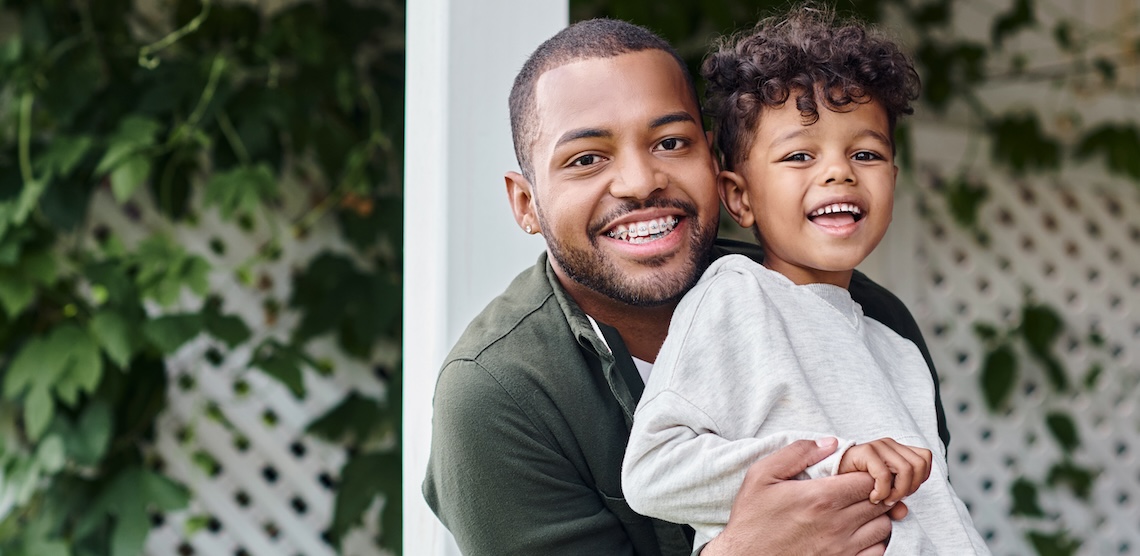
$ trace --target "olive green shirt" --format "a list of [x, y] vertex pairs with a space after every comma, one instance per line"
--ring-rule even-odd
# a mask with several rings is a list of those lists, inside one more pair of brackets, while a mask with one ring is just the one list
[[[464, 555], [615, 555], [678, 556], [691, 554], [692, 529], [638, 515], [627, 506], [621, 490], [620, 471], [635, 407], [643, 386], [617, 333], [606, 333], [609, 347], [597, 336], [585, 314], [561, 287], [544, 253], [535, 266], [525, 271], [470, 324], [445, 361], [435, 390], [431, 453], [423, 489], [426, 501], [454, 536]], [[934, 373], [921, 333], [905, 306], [886, 290], [857, 272], [849, 289], [866, 313], [917, 344]], [[716, 256], [739, 252], [758, 260], [763, 256], [755, 245], [718, 239]], [[948, 444], [941, 404], [935, 395], [941, 437]]]

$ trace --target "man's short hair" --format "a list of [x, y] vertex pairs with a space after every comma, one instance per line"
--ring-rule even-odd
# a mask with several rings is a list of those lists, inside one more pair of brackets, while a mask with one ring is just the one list
[[856, 21], [838, 21], [832, 9], [802, 3], [783, 16], [764, 18], [748, 31], [723, 39], [705, 59], [701, 72], [706, 81], [706, 105], [716, 131], [716, 142], [722, 154], [723, 168], [730, 169], [747, 159], [763, 109], [781, 107], [793, 93], [805, 125], [818, 121], [818, 103], [822, 102], [828, 110], [843, 111], [853, 108], [853, 104], [877, 100], [885, 109], [892, 135], [899, 116], [914, 113], [910, 102], [919, 97], [920, 79], [911, 62], [895, 43]]
[[675, 59], [690, 88], [694, 102], [699, 109], [699, 99], [689, 70], [674, 48], [666, 41], [646, 28], [620, 20], [600, 18], [578, 22], [567, 27], [540, 45], [529, 57], [516, 77], [509, 98], [510, 117], [513, 141], [517, 160], [523, 175], [533, 184], [534, 176], [531, 154], [537, 134], [535, 87], [540, 76], [547, 71], [579, 60], [615, 57], [623, 54], [655, 49], [668, 53]]

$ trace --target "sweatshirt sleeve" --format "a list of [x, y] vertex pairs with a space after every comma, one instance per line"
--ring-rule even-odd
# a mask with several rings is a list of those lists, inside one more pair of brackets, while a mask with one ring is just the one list
[[[835, 436], [832, 432], [820, 430], [782, 430], [769, 434], [755, 434], [774, 407], [787, 402], [782, 396], [781, 370], [793, 362], [779, 346], [784, 330], [764, 305], [765, 299], [756, 278], [745, 271], [724, 268], [726, 256], [711, 267], [703, 280], [683, 299], [673, 317], [668, 337], [658, 357], [637, 412], [623, 464], [622, 479], [627, 502], [637, 512], [669, 521], [716, 529], [727, 522], [730, 506], [751, 464], [794, 441]], [[840, 438], [840, 450], [807, 470], [805, 477], [833, 476], [850, 441]]]

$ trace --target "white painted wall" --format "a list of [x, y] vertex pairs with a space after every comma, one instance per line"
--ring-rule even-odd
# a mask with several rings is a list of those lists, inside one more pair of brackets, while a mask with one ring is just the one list
[[538, 236], [526, 236], [515, 224], [506, 198], [503, 173], [517, 168], [511, 144], [507, 100], [515, 74], [536, 46], [568, 24], [568, 0], [413, 0], [407, 6], [406, 136], [405, 141], [404, 350], [403, 499], [404, 553], [412, 556], [458, 554], [445, 531], [423, 500], [420, 489], [428, 459], [431, 429], [431, 400], [439, 365], [468, 322], [523, 269], [532, 264], [545, 246]]

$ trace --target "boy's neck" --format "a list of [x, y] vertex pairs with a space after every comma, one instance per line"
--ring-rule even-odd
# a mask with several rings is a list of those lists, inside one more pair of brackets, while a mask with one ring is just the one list
[[829, 284], [848, 289], [853, 273], [853, 269], [834, 271], [828, 271], [792, 265], [780, 260], [770, 258], [764, 261], [764, 266], [783, 275], [797, 285], [821, 283]]

